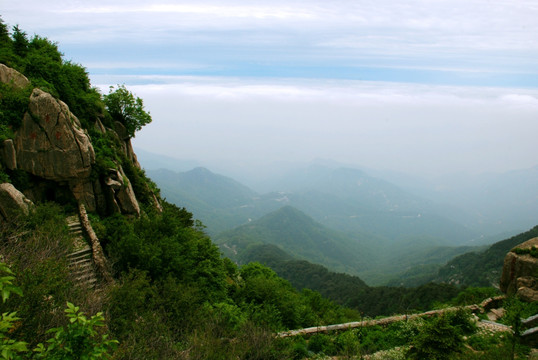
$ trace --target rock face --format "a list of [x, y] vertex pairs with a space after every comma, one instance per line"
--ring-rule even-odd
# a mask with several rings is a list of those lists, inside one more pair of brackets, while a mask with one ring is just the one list
[[4, 65], [5, 64], [0, 64], [0, 82], [8, 84], [12, 84], [15, 87], [19, 88], [23, 88], [29, 85], [30, 81], [23, 75], [17, 71]]
[[39, 177], [56, 181], [73, 181], [88, 178], [91, 171], [91, 166], [95, 161], [95, 153], [88, 136], [81, 128], [79, 121], [69, 110], [66, 104], [54, 98], [49, 94], [37, 88], [32, 92], [29, 105], [29, 111], [24, 116], [22, 124], [15, 134], [14, 146], [16, 155], [17, 167]]
[[2, 183], [0, 186], [0, 217], [7, 221], [15, 217], [21, 213], [27, 215], [29, 211], [29, 208], [33, 203], [28, 199], [10, 183]]
[[529, 250], [533, 247], [538, 248], [538, 238], [533, 238], [517, 246], [508, 253], [505, 258], [503, 268], [500, 284], [500, 290], [509, 295], [518, 295], [523, 301], [533, 302], [538, 301], [538, 259], [527, 253], [516, 254], [515, 249]]
[[127, 214], [131, 214], [140, 215], [140, 208], [132, 187], [121, 166], [119, 166], [119, 170], [113, 169], [109, 169], [109, 174], [105, 180], [108, 201], [112, 206], [113, 212], [119, 212]]

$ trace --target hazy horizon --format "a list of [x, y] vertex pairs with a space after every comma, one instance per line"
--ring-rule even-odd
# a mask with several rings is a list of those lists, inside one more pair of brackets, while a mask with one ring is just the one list
[[93, 85], [107, 93], [109, 85], [124, 84], [143, 100], [154, 121], [133, 138], [133, 146], [153, 152], [206, 163], [233, 164], [240, 168], [262, 166], [275, 161], [306, 162], [322, 158], [374, 169], [398, 171], [419, 176], [434, 177], [457, 172], [502, 172], [533, 167], [538, 164], [536, 137], [538, 133], [538, 44], [535, 35], [538, 31], [538, 2], [492, 3], [484, 0], [393, 3], [389, 1], [274, 1], [269, 7], [258, 1], [160, 1], [156, 2], [128, 1], [60, 2], [32, 1], [4, 2], [0, 15], [9, 26], [17, 24], [31, 36], [35, 34], [57, 41], [66, 58], [87, 67]]

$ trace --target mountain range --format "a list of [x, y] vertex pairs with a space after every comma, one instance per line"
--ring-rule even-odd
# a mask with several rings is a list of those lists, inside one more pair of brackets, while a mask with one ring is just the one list
[[[502, 236], [492, 231], [481, 232], [485, 223], [494, 221], [495, 217], [482, 216], [481, 220], [474, 216], [479, 206], [486, 207], [485, 202], [461, 210], [450, 204], [447, 197], [431, 196], [439, 201], [430, 200], [431, 188], [425, 185], [419, 196], [417, 189], [404, 182], [402, 187], [356, 168], [340, 167], [335, 163], [318, 162], [289, 170], [272, 187], [279, 190], [261, 194], [236, 180], [201, 167], [181, 172], [164, 169], [147, 169], [148, 174], [157, 183], [166, 199], [182, 207], [187, 207], [206, 227], [206, 232], [214, 238], [226, 255], [241, 264], [245, 251], [261, 244], [275, 245], [293, 257], [326, 266], [329, 270], [359, 275], [370, 285], [384, 284], [414, 286], [434, 279], [438, 271], [447, 261], [466, 252], [483, 250], [485, 244], [513, 235], [507, 228], [522, 226], [531, 220], [504, 224]], [[530, 197], [524, 210], [532, 209], [536, 202]], [[502, 200], [506, 196], [493, 194], [488, 201]], [[524, 180], [512, 175], [512, 183], [526, 184]], [[496, 180], [490, 179], [491, 183], [502, 184], [507, 175]], [[511, 207], [515, 207], [520, 194], [512, 198]], [[163, 163], [173, 164], [173, 158], [167, 158]], [[187, 162], [181, 161], [176, 167], [186, 166]], [[521, 172], [522, 178], [529, 176], [529, 172]], [[151, 158], [152, 154], [145, 152], [143, 156]], [[456, 195], [451, 204], [456, 204]]]

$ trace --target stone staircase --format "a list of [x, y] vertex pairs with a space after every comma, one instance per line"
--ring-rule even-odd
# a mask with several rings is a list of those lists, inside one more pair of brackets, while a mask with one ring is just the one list
[[67, 217], [67, 223], [71, 233], [74, 238], [74, 251], [67, 255], [69, 263], [69, 268], [77, 285], [90, 288], [96, 287], [97, 278], [92, 256], [92, 249], [87, 243], [84, 238], [82, 226], [78, 217], [78, 215]]

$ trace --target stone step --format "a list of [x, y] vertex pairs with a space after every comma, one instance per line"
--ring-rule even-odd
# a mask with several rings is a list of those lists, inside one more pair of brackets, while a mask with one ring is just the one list
[[69, 262], [69, 268], [72, 276], [76, 284], [80, 286], [95, 287], [97, 283], [97, 279], [92, 254], [92, 250], [83, 240], [83, 228], [77, 215], [67, 217], [67, 223], [70, 233], [79, 238], [80, 239], [75, 241], [75, 248], [78, 246], [83, 246], [82, 248], [67, 255]]
[[73, 272], [74, 278], [78, 281], [81, 279], [83, 279], [91, 277], [96, 277], [94, 272], [92, 268], [88, 268], [83, 271], [75, 272]]
[[70, 260], [74, 260], [72, 259], [78, 258], [85, 255], [87, 256], [91, 256], [92, 252], [92, 249], [88, 246], [67, 255], [67, 258]]
[[80, 261], [70, 263], [69, 266], [70, 269], [74, 272], [78, 271], [82, 271], [89, 268], [93, 268], [93, 262], [88, 258], [89, 259], [78, 260]]
[[74, 258], [70, 258], [69, 261], [69, 266], [77, 266], [77, 265], [82, 263], [87, 262], [93, 263], [92, 258], [90, 255], [81, 255], [79, 256]]
[[85, 285], [89, 287], [94, 287], [97, 282], [95, 275], [91, 274], [87, 274], [87, 275], [76, 277], [75, 280], [77, 284]]

